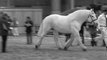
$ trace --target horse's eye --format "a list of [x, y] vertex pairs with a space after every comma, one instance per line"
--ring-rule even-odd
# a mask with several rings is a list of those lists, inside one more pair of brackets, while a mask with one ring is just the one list
[[95, 16], [90, 16], [93, 17]]

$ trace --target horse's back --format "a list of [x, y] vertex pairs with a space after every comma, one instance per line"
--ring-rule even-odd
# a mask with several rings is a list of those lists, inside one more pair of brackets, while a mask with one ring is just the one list
[[43, 24], [44, 26], [48, 26], [54, 29], [55, 30], [59, 31], [60, 32], [64, 32], [70, 30], [69, 26], [69, 22], [68, 21], [67, 16], [57, 14], [53, 14], [48, 16], [44, 19]]
[[47, 16], [43, 21], [51, 23], [55, 23], [62, 22], [66, 21], [67, 16], [62, 15], [58, 14], [52, 14], [48, 16]]
[[[84, 14], [85, 15], [87, 11], [88, 13], [88, 10], [84, 9], [80, 9], [82, 10], [77, 10], [67, 15], [54, 14], [52, 14], [46, 17], [47, 18], [43, 19], [48, 21], [49, 20], [54, 21], [58, 20], [56, 21], [61, 21], [59, 20], [63, 21], [61, 22], [69, 20], [69, 17], [71, 22], [71, 20], [75, 20], [75, 17], [77, 19], [79, 17]], [[70, 17], [69, 16], [70, 14]]]

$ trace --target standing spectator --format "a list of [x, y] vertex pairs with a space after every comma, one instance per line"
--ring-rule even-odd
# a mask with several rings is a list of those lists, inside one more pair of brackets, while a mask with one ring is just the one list
[[25, 24], [26, 30], [27, 40], [27, 44], [32, 44], [32, 31], [33, 23], [30, 17], [27, 17]]
[[19, 35], [18, 30], [18, 26], [19, 22], [15, 19], [17, 18], [13, 18], [13, 25], [12, 23], [13, 27], [13, 30], [12, 28], [13, 31], [12, 30], [13, 34], [14, 36], [18, 36]]
[[8, 34], [9, 29], [10, 25], [10, 24], [7, 18], [7, 14], [1, 13], [0, 11], [0, 33], [2, 40], [2, 51], [3, 53], [6, 52], [6, 47]]
[[10, 25], [8, 34], [11, 35], [12, 33], [12, 28], [11, 30], [12, 24], [12, 19], [9, 17], [11, 16], [9, 16], [6, 14], [5, 13], [6, 18], [8, 21], [8, 22]]

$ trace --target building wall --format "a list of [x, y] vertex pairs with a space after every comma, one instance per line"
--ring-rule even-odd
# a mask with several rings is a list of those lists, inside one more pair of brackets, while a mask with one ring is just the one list
[[[51, 2], [53, 0], [0, 0], [0, 6], [7, 6], [14, 7], [12, 6], [19, 8], [19, 7], [22, 8], [24, 7], [29, 8], [35, 7], [43, 10], [43, 18], [48, 15], [51, 14], [52, 9]], [[90, 4], [94, 3], [103, 4], [107, 4], [107, 0], [73, 0], [75, 1], [74, 5], [75, 3], [75, 7], [82, 6], [88, 6]], [[70, 3], [71, 5], [70, 0], [60, 0], [61, 2], [61, 9], [60, 7], [61, 12], [63, 12], [70, 9]]]
[[51, 0], [14, 0], [13, 4], [14, 2], [14, 6], [19, 7], [17, 6], [22, 7], [20, 6], [24, 7], [25, 5], [25, 7], [29, 6], [27, 7], [38, 6], [49, 6], [50, 5], [49, 1]]
[[75, 4], [76, 8], [78, 6], [88, 6], [88, 5], [93, 3], [93, 0], [75, 0]]
[[61, 0], [61, 12], [63, 12], [70, 9], [70, 0]]
[[0, 0], [0, 6], [7, 6], [7, 0]]
[[8, 14], [11, 18], [11, 19], [15, 19], [14, 18], [19, 22], [18, 26], [19, 30], [18, 29], [19, 33], [25, 33], [24, 22], [25, 24], [26, 18], [27, 17], [29, 17], [27, 16], [31, 17], [32, 20], [34, 24], [33, 32], [35, 32], [35, 26], [39, 26], [41, 24], [42, 20], [42, 10], [40, 9], [22, 9], [17, 8], [13, 9], [0, 9], [0, 11], [4, 11], [3, 12]]
[[[21, 7], [22, 6], [22, 7], [27, 7], [28, 6], [28, 7], [31, 7], [31, 6], [50, 6], [51, 5], [51, 2], [50, 1], [52, 1], [52, 0], [0, 0], [0, 6], [7, 6], [9, 2], [9, 4], [16, 7]], [[85, 6], [92, 3], [95, 1], [95, 3], [99, 3], [99, 4], [107, 4], [107, 0], [74, 0], [75, 1], [75, 6]], [[69, 0], [61, 0], [61, 2], [66, 3], [66, 4], [68, 3], [69, 4], [69, 2], [68, 2]], [[64, 2], [63, 1], [64, 1]], [[67, 3], [66, 2], [67, 2]], [[65, 5], [65, 4], [64, 5]]]

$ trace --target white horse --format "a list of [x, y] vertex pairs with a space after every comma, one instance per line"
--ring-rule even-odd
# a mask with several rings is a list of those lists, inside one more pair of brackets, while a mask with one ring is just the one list
[[[88, 22], [92, 22], [92, 21], [97, 19], [96, 16], [96, 15], [92, 9], [90, 10], [82, 9], [84, 10], [78, 10], [74, 12], [67, 15], [68, 16], [64, 16], [57, 14], [53, 14], [46, 17], [41, 24], [39, 29], [38, 34], [37, 34], [40, 40], [38, 41], [37, 45], [35, 45], [36, 50], [38, 48], [39, 48], [45, 35], [48, 33], [46, 32], [50, 32], [49, 31], [52, 27], [54, 29], [53, 34], [54, 32], [54, 40], [56, 44], [56, 45], [59, 49], [63, 49], [62, 48], [58, 40], [58, 32], [63, 33], [71, 33], [72, 35], [72, 36], [71, 40], [68, 40], [65, 44], [63, 48], [66, 49], [69, 47], [73, 40], [78, 40], [78, 42], [79, 42], [81, 47], [82, 47], [85, 51], [87, 47], [85, 46], [84, 45], [81, 41], [80, 35], [79, 32], [80, 28], [83, 23], [83, 22], [88, 21]], [[76, 39], [73, 39], [74, 38]]]

